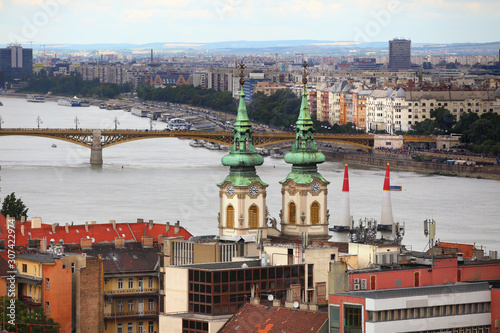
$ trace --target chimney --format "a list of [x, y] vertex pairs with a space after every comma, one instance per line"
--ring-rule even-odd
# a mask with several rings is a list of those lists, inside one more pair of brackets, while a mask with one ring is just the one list
[[21, 233], [23, 237], [24, 235], [24, 225], [21, 225]]
[[59, 225], [59, 223], [56, 223], [52, 224], [52, 232], [55, 233], [56, 231], [56, 229]]
[[143, 236], [142, 239], [142, 246], [145, 247], [153, 247], [153, 236]]
[[87, 220], [85, 223], [85, 231], [88, 232], [88, 227], [89, 225]]
[[137, 218], [137, 223], [142, 223], [145, 221], [141, 218]]
[[42, 218], [40, 217], [33, 217], [31, 221], [31, 228], [34, 229], [41, 228], [42, 220]]
[[115, 237], [115, 248], [124, 248], [125, 246], [125, 238], [121, 237]]
[[113, 220], [108, 221], [112, 224], [114, 230], [116, 231], [116, 222], [117, 221]]
[[166, 231], [167, 235], [170, 229], [170, 222], [166, 222]]
[[180, 230], [180, 225], [179, 227], [180, 221], [178, 221], [175, 223], [174, 232], [176, 234], [178, 234]]
[[65, 223], [65, 232], [68, 233], [69, 233], [69, 224], [67, 223]]
[[91, 249], [92, 247], [92, 239], [90, 238], [82, 238], [80, 243], [81, 249]]
[[151, 230], [153, 228], [154, 224], [153, 220], [149, 220], [149, 230]]

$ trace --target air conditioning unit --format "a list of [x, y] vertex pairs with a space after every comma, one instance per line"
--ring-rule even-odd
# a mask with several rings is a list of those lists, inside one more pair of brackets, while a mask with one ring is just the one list
[[358, 284], [354, 284], [353, 288], [354, 287], [353, 289], [356, 290], [354, 291], [360, 290], [360, 285]]
[[366, 290], [367, 288], [367, 280], [365, 279], [361, 279], [360, 288], [362, 290]]
[[359, 284], [359, 278], [354, 278], [353, 281], [354, 284]]

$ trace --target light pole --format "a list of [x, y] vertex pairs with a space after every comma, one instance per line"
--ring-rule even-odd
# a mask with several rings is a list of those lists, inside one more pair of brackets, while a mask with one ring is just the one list
[[118, 117], [115, 117], [114, 122], [115, 126], [115, 130], [117, 130], [117, 125], [120, 124], [117, 118]]
[[40, 129], [40, 124], [43, 124], [43, 122], [40, 117], [39, 115], [36, 120], [38, 129]]
[[74, 121], [75, 123], [75, 129], [78, 130], [78, 124], [80, 123], [77, 117], [76, 116]]
[[153, 120], [154, 119], [150, 118], [150, 131], [152, 131], [153, 127]]

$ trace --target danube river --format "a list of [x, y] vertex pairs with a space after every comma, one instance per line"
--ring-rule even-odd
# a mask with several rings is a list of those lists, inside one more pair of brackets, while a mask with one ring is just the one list
[[[137, 218], [159, 222], [177, 221], [194, 235], [217, 234], [217, 214], [219, 210], [218, 183], [223, 181], [229, 170], [219, 162], [226, 152], [189, 147], [188, 141], [173, 138], [140, 140], [121, 144], [103, 149], [103, 167], [93, 167], [89, 164], [90, 149], [66, 142], [47, 138], [12, 136], [0, 138], [1, 198], [14, 191], [29, 208], [28, 217], [40, 216], [45, 223], [84, 223], [88, 221], [106, 222], [112, 220], [123, 222], [135, 222]], [[394, 220], [406, 223], [406, 233], [403, 242], [415, 250], [424, 250], [428, 241], [423, 234], [423, 221], [429, 218], [437, 221], [437, 238], [443, 241], [475, 244], [489, 250], [499, 250], [500, 224], [500, 182], [492, 180], [424, 175], [406, 172], [391, 172], [391, 184], [402, 186], [402, 192], [391, 192]], [[23, 99], [1, 97], [0, 115], [3, 121], [2, 128], [37, 128], [37, 117], [41, 118], [40, 128], [74, 128], [78, 117], [78, 128], [115, 128], [115, 117], [119, 120], [118, 128], [145, 129], [150, 127], [149, 119], [137, 117], [126, 112], [101, 110], [96, 107], [78, 108], [58, 106], [56, 102], [28, 103]], [[384, 170], [351, 168], [349, 172], [351, 214], [356, 221], [366, 217], [380, 220]], [[291, 167], [282, 160], [266, 157], [263, 165], [256, 169], [263, 182], [269, 183], [267, 201], [270, 215], [278, 219], [281, 203], [280, 181], [285, 178]], [[328, 197], [331, 228], [337, 221], [344, 166], [341, 162], [324, 162], [318, 169], [330, 183]], [[165, 123], [155, 122], [153, 129], [164, 129]], [[333, 239], [340, 240], [346, 235], [335, 235]]]

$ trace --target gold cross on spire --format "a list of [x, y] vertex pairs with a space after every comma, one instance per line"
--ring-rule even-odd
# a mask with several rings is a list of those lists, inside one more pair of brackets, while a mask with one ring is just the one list
[[307, 84], [307, 69], [308, 65], [304, 60], [302, 67], [304, 68], [302, 77], [303, 75], [302, 81], [304, 85]]
[[244, 64], [242, 59], [241, 62], [238, 64], [240, 72], [239, 76], [240, 78], [240, 84], [242, 87], [245, 81], [244, 78], [244, 70], [246, 66]]

